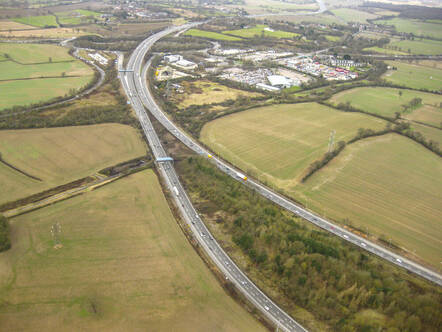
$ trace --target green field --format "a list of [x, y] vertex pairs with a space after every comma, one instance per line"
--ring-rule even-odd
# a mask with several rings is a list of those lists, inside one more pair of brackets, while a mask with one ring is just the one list
[[212, 150], [247, 172], [292, 196], [313, 210], [341, 222], [346, 218], [354, 225], [377, 236], [383, 235], [417, 254], [426, 261], [438, 265], [440, 260], [441, 228], [439, 222], [442, 216], [442, 207], [439, 203], [442, 189], [441, 177], [442, 165], [439, 157], [408, 138], [391, 134], [372, 139], [366, 139], [347, 146], [342, 153], [327, 166], [316, 173], [304, 183], [300, 183], [299, 178], [311, 162], [321, 157], [326, 150], [330, 131], [335, 130], [335, 141], [351, 139], [358, 127], [382, 128], [386, 124], [381, 121], [375, 123], [370, 116], [355, 117], [356, 113], [343, 113], [312, 103], [307, 104], [281, 105], [261, 108], [234, 114], [209, 122], [203, 129], [201, 138]]
[[381, 48], [376, 46], [372, 47], [364, 48], [363, 51], [373, 52], [383, 54], [406, 55], [412, 54], [417, 55], [437, 55], [442, 54], [442, 42], [440, 41], [426, 39], [418, 40], [404, 40], [392, 39], [392, 41], [387, 45]]
[[[408, 117], [420, 113], [426, 117], [426, 122], [440, 124], [442, 110], [439, 106], [442, 101], [442, 96], [434, 94], [410, 90], [380, 87], [366, 87], [362, 88], [357, 88], [344, 91], [333, 96], [330, 101], [335, 104], [350, 102], [352, 106], [365, 111], [371, 113], [393, 118], [396, 112], [403, 112], [402, 105], [406, 105], [414, 98], [422, 98], [422, 105], [410, 111], [406, 111], [403, 116]], [[403, 93], [400, 96], [399, 92]]]
[[187, 35], [193, 36], [195, 37], [199, 37], [217, 40], [230, 41], [240, 41], [241, 39], [237, 37], [225, 35], [220, 33], [196, 29], [190, 29], [184, 34]]
[[42, 27], [51, 26], [58, 27], [55, 16], [51, 15], [48, 15], [44, 16], [28, 16], [14, 19], [15, 22], [21, 23], [32, 26], [38, 27]]
[[62, 61], [73, 60], [72, 56], [69, 56], [68, 49], [54, 45], [46, 44], [27, 44], [5, 43], [0, 43], [0, 54], [9, 54], [9, 57], [20, 63], [28, 64], [44, 62], [48, 62], [50, 56], [53, 62]]
[[376, 129], [385, 128], [385, 121], [357, 113], [344, 113], [316, 103], [304, 103], [292, 105], [277, 105], [253, 109], [223, 117], [204, 125], [201, 134], [202, 141], [215, 151], [225, 158], [246, 171], [256, 174], [261, 174], [268, 180], [287, 190], [296, 185], [312, 162], [322, 157], [327, 150], [329, 135], [332, 130], [336, 131], [335, 138], [336, 142], [343, 140], [346, 141], [355, 136], [360, 127]]
[[405, 19], [396, 17], [392, 19], [386, 20], [378, 20], [373, 23], [380, 24], [391, 25], [395, 27], [398, 32], [412, 33], [416, 36], [428, 36], [436, 38], [442, 39], [442, 23], [438, 23], [434, 22], [426, 22], [418, 20], [410, 19]]
[[0, 61], [0, 109], [8, 108], [18, 105], [27, 105], [52, 99], [59, 96], [63, 96], [68, 93], [73, 89], [78, 90], [88, 84], [92, 78], [93, 72], [90, 67], [81, 61], [74, 58], [68, 54], [68, 49], [59, 46], [40, 44], [6, 44], [0, 44], [0, 53], [5, 61]]
[[[415, 131], [419, 132], [428, 140], [432, 140], [438, 143], [440, 148], [441, 146], [442, 148], [442, 125], [440, 122], [438, 125], [440, 129], [428, 126], [429, 125], [424, 125], [416, 123], [412, 123], [411, 128]], [[437, 123], [433, 125], [437, 126]]]
[[223, 31], [224, 34], [232, 35], [244, 38], [252, 38], [256, 36], [260, 36], [263, 35], [267, 37], [282, 38], [292, 38], [300, 35], [296, 33], [270, 29], [270, 30], [266, 30], [269, 29], [266, 25], [256, 25], [255, 27], [242, 29], [238, 30], [233, 30]]
[[380, 47], [375, 46], [371, 47], [365, 48], [362, 50], [364, 51], [372, 53], [386, 54], [401, 55], [409, 55], [406, 52], [397, 50], [382, 48]]
[[396, 47], [399, 51], [408, 53], [412, 54], [425, 55], [438, 55], [442, 54], [442, 42], [440, 41], [425, 39], [421, 40], [408, 40], [394, 41], [390, 42], [389, 47]]
[[87, 10], [80, 9], [78, 10], [73, 10], [75, 11], [57, 13], [58, 21], [59, 19], [60, 24], [65, 25], [76, 25], [93, 22], [93, 18], [97, 19], [102, 15], [99, 13]]
[[144, 145], [133, 128], [118, 124], [106, 124], [102, 125], [41, 129], [19, 130], [6, 130], [0, 131], [0, 152], [4, 160], [27, 173], [43, 180], [42, 182], [35, 181], [0, 164], [0, 182], [2, 186], [0, 193], [0, 203], [11, 201], [90, 175], [106, 167], [128, 160], [145, 155], [146, 153]]
[[334, 42], [338, 41], [342, 38], [338, 36], [328, 35], [323, 36], [329, 41]]
[[388, 61], [387, 64], [398, 69], [389, 71], [382, 77], [385, 79], [393, 83], [403, 85], [412, 88], [434, 90], [432, 91], [442, 90], [442, 69], [438, 69], [437, 67], [432, 67], [418, 63], [408, 63], [396, 61]]
[[[178, 226], [162, 193], [160, 185], [153, 171], [147, 170], [130, 176], [96, 190], [12, 219], [12, 247], [9, 251], [0, 253], [0, 292], [2, 300], [0, 316], [3, 331], [67, 331], [252, 331], [266, 331], [260, 324], [225, 292], [185, 238]], [[60, 241], [63, 247], [55, 250], [50, 230], [57, 221], [61, 226]]]
[[442, 194], [442, 164], [440, 158], [420, 145], [406, 138], [393, 134], [364, 140], [348, 146], [340, 156], [314, 175], [306, 183], [295, 188], [295, 196], [306, 204], [313, 210], [327, 215], [339, 221], [347, 217], [353, 225], [376, 235], [383, 235], [416, 254], [439, 269], [441, 260], [442, 230], [440, 222], [442, 215], [442, 206], [439, 201]]
[[336, 16], [342, 20], [346, 22], [353, 22], [366, 24], [368, 19], [374, 19], [378, 17], [378, 16], [371, 13], [366, 12], [358, 10], [347, 8], [341, 8], [337, 9], [334, 9], [330, 11]]

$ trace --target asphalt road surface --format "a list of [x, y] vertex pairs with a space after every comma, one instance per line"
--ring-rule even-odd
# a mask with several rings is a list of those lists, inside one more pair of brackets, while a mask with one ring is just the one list
[[[305, 219], [319, 227], [332, 233], [353, 244], [386, 260], [439, 285], [442, 286], [442, 280], [441, 275], [403, 257], [387, 249], [369, 241], [346, 230], [300, 206], [279, 194], [271, 190], [255, 180], [251, 179], [244, 181], [237, 176], [237, 170], [226, 162], [212, 154], [211, 158], [221, 170], [252, 188], [265, 197], [284, 208]], [[147, 62], [141, 75], [136, 77], [139, 85], [138, 91], [141, 91], [142, 102], [159, 122], [184, 144], [197, 153], [202, 155], [209, 156], [212, 152], [201, 146], [171, 121], [155, 102], [153, 97], [146, 84], [145, 77], [150, 62]], [[149, 47], [158, 39], [154, 39], [147, 38], [134, 53], [138, 53], [139, 58], [143, 58]]]
[[[307, 331], [269, 298], [243, 273], [223, 250], [208, 230], [195, 209], [180, 182], [171, 162], [157, 162], [158, 169], [165, 181], [168, 188], [172, 194], [185, 220], [198, 242], [217, 266], [224, 274], [226, 279], [230, 280], [238, 289], [282, 331]], [[127, 70], [135, 70], [131, 72], [120, 72], [119, 76], [129, 100], [137, 115], [155, 158], [163, 158], [167, 155], [148, 117], [143, 104], [150, 110], [158, 106], [150, 102], [149, 95], [145, 95], [144, 82], [141, 72], [144, 55], [154, 42], [163, 36], [190, 27], [186, 26], [171, 28], [150, 37], [142, 43], [138, 47], [132, 54], [128, 62]]]
[[[143, 60], [145, 55], [156, 41], [168, 34], [192, 27], [199, 23], [195, 23], [166, 29], [144, 40], [131, 55], [127, 67], [128, 72], [119, 74], [122, 83], [130, 102], [135, 110], [156, 159], [168, 157], [145, 111], [145, 106], [159, 122], [184, 144], [197, 153], [211, 159], [217, 166], [222, 171], [248, 186], [268, 199], [321, 228], [328, 231], [357, 246], [407, 270], [437, 284], [442, 286], [442, 280], [440, 275], [426, 268], [350, 232], [309, 211], [252, 179], [245, 181], [238, 176], [238, 171], [231, 165], [211, 154], [208, 150], [201, 146], [178, 127], [165, 115], [156, 103], [147, 86], [145, 78], [150, 61], [142, 68]], [[273, 322], [281, 329], [287, 331], [306, 331], [300, 324], [295, 321], [273, 302], [251, 282], [222, 249], [210, 233], [194, 208], [180, 182], [171, 162], [158, 162], [158, 168], [175, 200], [184, 218], [198, 241], [218, 267], [233, 284]]]

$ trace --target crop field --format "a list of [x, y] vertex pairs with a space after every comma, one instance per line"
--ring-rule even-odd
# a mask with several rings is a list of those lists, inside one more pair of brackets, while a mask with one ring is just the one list
[[77, 25], [85, 23], [89, 23], [93, 21], [89, 18], [95, 19], [93, 18], [97, 19], [102, 15], [99, 13], [87, 10], [80, 9], [74, 11], [57, 13], [58, 21], [59, 19], [60, 24], [65, 25]]
[[442, 37], [442, 24], [433, 22], [433, 23], [418, 20], [399, 18], [397, 17], [392, 19], [386, 20], [378, 20], [374, 22], [377, 24], [382, 24], [395, 26], [396, 30], [399, 32], [412, 33], [416, 36], [428, 36], [441, 39]]
[[414, 98], [422, 98], [422, 105], [411, 111], [405, 112], [404, 116], [408, 117], [410, 113], [424, 112], [428, 116], [435, 117], [436, 122], [442, 112], [439, 106], [442, 101], [442, 96], [434, 94], [410, 90], [379, 87], [365, 87], [363, 88], [357, 88], [344, 91], [333, 96], [330, 101], [335, 104], [350, 102], [352, 106], [370, 113], [377, 114], [389, 117], [394, 117], [396, 112], [403, 112], [402, 105], [406, 105]]
[[32, 27], [28, 26], [28, 29], [22, 30], [0, 30], [0, 37], [9, 38], [20, 38], [18, 39], [27, 38], [50, 38], [65, 39], [78, 36], [84, 35], [85, 33], [83, 30], [71, 28], [60, 28], [38, 29], [32, 29]]
[[368, 19], [374, 19], [378, 17], [378, 16], [371, 13], [366, 12], [358, 10], [347, 8], [341, 8], [337, 9], [334, 9], [330, 11], [336, 16], [342, 20], [346, 22], [354, 22], [366, 24]]
[[[21, 130], [0, 130], [0, 152], [4, 160], [23, 171], [42, 180], [41, 182], [34, 180], [3, 166], [0, 170], [0, 182], [2, 186], [0, 193], [0, 202], [2, 203], [24, 197], [93, 174], [102, 169], [146, 154], [145, 146], [133, 128], [118, 124], [106, 124], [100, 125]], [[12, 179], [11, 172], [16, 174]]]
[[435, 126], [439, 126], [440, 129], [416, 123], [413, 123], [411, 126], [413, 130], [414, 130], [421, 133], [427, 140], [432, 140], [436, 142], [441, 146], [442, 146], [442, 127], [440, 123], [438, 124], [434, 124]]
[[16, 18], [12, 19], [16, 22], [32, 26], [39, 27], [48, 27], [46, 26], [58, 27], [55, 16], [51, 15], [47, 15], [45, 16], [29, 16], [18, 18]]
[[412, 64], [396, 61], [388, 61], [388, 65], [396, 67], [398, 70], [391, 70], [386, 73], [383, 78], [393, 83], [407, 86], [411, 88], [426, 89], [436, 91], [442, 89], [442, 69], [438, 69], [436, 61], [434, 65], [427, 65], [419, 63], [412, 63]]
[[303, 2], [296, 3], [295, 1], [287, 2], [280, 1], [274, 0], [245, 0], [245, 5], [241, 6], [240, 4], [238, 7], [243, 7], [247, 12], [251, 14], [274, 13], [282, 12], [287, 11], [308, 11], [317, 10], [318, 8], [317, 3], [301, 3]]
[[34, 29], [31, 26], [20, 23], [14, 21], [6, 20], [0, 20], [0, 31], [15, 30]]
[[198, 105], [218, 103], [231, 99], [236, 99], [241, 96], [248, 97], [256, 97], [261, 95], [261, 94], [234, 89], [214, 82], [206, 81], [198, 81], [194, 82], [181, 82], [187, 92], [184, 94], [178, 95], [180, 99], [179, 104], [180, 107], [185, 108], [194, 105]]
[[225, 34], [232, 35], [244, 38], [252, 38], [256, 36], [261, 36], [262, 34], [267, 37], [272, 37], [281, 39], [282, 38], [292, 38], [299, 35], [299, 34], [291, 32], [276, 30], [269, 29], [266, 25], [258, 25], [254, 27], [237, 30], [222, 31]]
[[[190, 245], [179, 228], [162, 193], [160, 185], [153, 171], [147, 170], [127, 177], [96, 190], [12, 219], [12, 247], [9, 251], [0, 253], [0, 291], [2, 295], [0, 314], [2, 329], [34, 331], [49, 330], [68, 330], [195, 331], [266, 331], [263, 327], [222, 289], [218, 282]], [[63, 248], [55, 249], [50, 230], [55, 223], [60, 223], [61, 231], [58, 237]]]
[[55, 45], [33, 44], [0, 44], [0, 53], [5, 61], [0, 61], [0, 109], [7, 108], [17, 105], [27, 105], [33, 103], [47, 100], [64, 95], [73, 89], [78, 90], [87, 84], [92, 78], [93, 72], [89, 66], [69, 55], [67, 49]]
[[382, 235], [419, 256], [439, 269], [441, 260], [442, 230], [440, 223], [442, 216], [442, 206], [439, 201], [442, 194], [442, 164], [439, 157], [413, 141], [395, 134], [390, 134], [381, 137], [366, 139], [350, 145], [326, 167], [316, 173], [304, 183], [295, 188], [295, 196], [306, 204], [313, 210], [322, 213], [339, 221], [347, 219], [355, 226], [378, 236]]
[[407, 40], [391, 41], [388, 47], [396, 47], [399, 51], [408, 53], [412, 54], [425, 55], [437, 55], [442, 54], [442, 42], [435, 40], [424, 39], [422, 40]]
[[335, 141], [348, 140], [354, 137], [360, 127], [376, 129], [381, 129], [385, 127], [385, 121], [361, 114], [340, 112], [328, 107], [314, 103], [304, 103], [291, 105], [275, 105], [253, 109], [223, 117], [210, 122], [203, 127], [201, 134], [201, 140], [217, 153], [246, 171], [263, 177], [281, 188], [289, 190], [298, 183], [311, 163], [322, 157], [327, 150], [330, 132], [335, 129]]
[[196, 29], [190, 29], [184, 34], [187, 35], [193, 36], [195, 37], [199, 37], [217, 40], [232, 41], [238, 41], [243, 40], [237, 37], [231, 36], [230, 36], [219, 33], [208, 31]]
[[401, 55], [409, 55], [406, 52], [392, 49], [388, 49], [375, 46], [371, 47], [365, 48], [362, 50], [364, 51], [372, 53], [386, 54]]
[[328, 41], [335, 42], [340, 40], [342, 38], [338, 36], [329, 35], [325, 35], [325, 37]]

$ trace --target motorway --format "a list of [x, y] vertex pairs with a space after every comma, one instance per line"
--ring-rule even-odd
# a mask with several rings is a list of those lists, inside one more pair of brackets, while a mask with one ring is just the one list
[[[216, 265], [244, 296], [268, 317], [281, 331], [307, 331], [298, 323], [280, 308], [257, 287], [240, 269], [223, 250], [216, 240], [214, 239], [195, 209], [181, 184], [173, 166], [173, 162], [157, 162], [158, 169], [173, 197], [186, 223], [201, 246]], [[168, 157], [146, 113], [144, 106], [151, 110], [158, 106], [149, 100], [150, 94], [145, 94], [145, 83], [141, 72], [144, 55], [156, 41], [167, 34], [191, 27], [186, 25], [180, 27], [170, 28], [152, 36], [142, 42], [132, 54], [128, 62], [127, 70], [135, 70], [124, 73], [120, 72], [119, 76], [131, 104], [136, 113], [156, 160]]]
[[[365, 239], [317, 215], [298, 205], [292, 201], [266, 187], [252, 178], [244, 182], [244, 183], [265, 197], [282, 207], [298, 216], [303, 218], [321, 228], [361, 248], [426, 279], [442, 286], [442, 279], [441, 275], [403, 257], [387, 249]], [[142, 101], [144, 105], [161, 124], [183, 143], [198, 154], [206, 156], [211, 155], [211, 159], [222, 171], [240, 181], [242, 181], [237, 175], [237, 170], [226, 162], [215, 156], [208, 150], [200, 145], [177, 126], [165, 115], [155, 101], [146, 84], [145, 76], [150, 62], [147, 62], [143, 70], [141, 77], [137, 77], [138, 85], [137, 90], [141, 91]], [[153, 39], [148, 38], [133, 52], [143, 59], [149, 47], [159, 38]], [[138, 76], [140, 67], [131, 67], [136, 68]]]
[[[189, 28], [199, 23], [195, 23], [177, 27], [169, 28], [154, 35], [143, 41], [132, 54], [128, 62], [127, 68], [128, 72], [119, 74], [120, 78], [127, 95], [137, 115], [156, 159], [168, 157], [147, 115], [144, 106], [148, 109], [155, 118], [180, 141], [195, 152], [211, 159], [219, 169], [237, 180], [242, 182], [268, 199], [321, 228], [357, 246], [428, 280], [442, 286], [442, 280], [440, 275], [426, 268], [350, 232], [309, 211], [252, 179], [245, 181], [238, 177], [238, 173], [236, 169], [222, 160], [213, 155], [206, 149], [200, 145], [172, 122], [162, 111], [156, 103], [146, 84], [146, 74], [150, 64], [149, 60], [142, 69], [143, 60], [145, 55], [156, 41], [168, 34]], [[210, 233], [194, 208], [180, 182], [171, 162], [158, 162], [158, 169], [179, 208], [182, 215], [198, 241], [217, 266], [236, 287], [273, 322], [281, 329], [287, 331], [307, 331], [295, 321], [273, 302], [251, 282], [222, 249]]]

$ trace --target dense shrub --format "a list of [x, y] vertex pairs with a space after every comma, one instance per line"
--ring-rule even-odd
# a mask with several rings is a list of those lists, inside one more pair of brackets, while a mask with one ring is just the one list
[[9, 224], [7, 220], [4, 216], [0, 214], [0, 252], [3, 251], [7, 250], [11, 247], [10, 236], [10, 231]]

